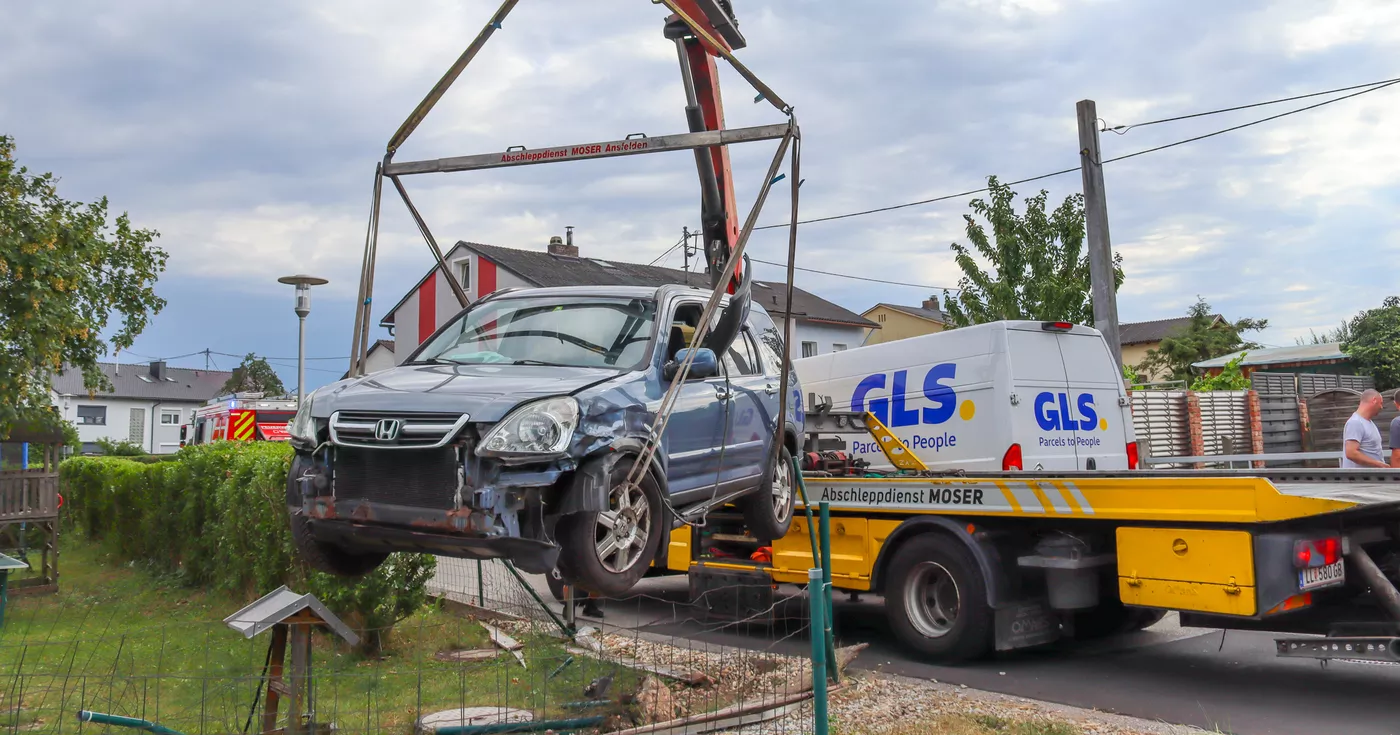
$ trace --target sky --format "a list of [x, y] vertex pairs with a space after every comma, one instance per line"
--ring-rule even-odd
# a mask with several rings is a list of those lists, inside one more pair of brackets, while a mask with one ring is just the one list
[[[296, 326], [291, 289], [276, 278], [306, 272], [331, 281], [314, 289], [307, 341], [308, 389], [338, 379], [346, 366], [374, 168], [390, 136], [491, 15], [498, 3], [468, 0], [207, 3], [171, 0], [8, 4], [0, 27], [0, 133], [15, 137], [21, 164], [58, 175], [63, 196], [85, 202], [105, 196], [137, 226], [155, 229], [170, 258], [156, 291], [169, 303], [121, 361], [212, 352], [269, 356], [290, 388], [295, 384]], [[1105, 124], [1125, 125], [1400, 77], [1400, 4], [1377, 0], [1206, 2], [1195, 0], [887, 0], [855, 4], [809, 0], [734, 0], [747, 45], [737, 56], [794, 107], [803, 132], [801, 217], [818, 218], [973, 190], [993, 175], [1012, 181], [1079, 165], [1075, 102], [1092, 98]], [[1400, 139], [1394, 132], [1400, 101], [1400, 85], [1236, 131], [1104, 166], [1110, 234], [1127, 276], [1117, 298], [1122, 322], [1182, 316], [1199, 294], [1226, 318], [1267, 318], [1271, 327], [1256, 339], [1277, 347], [1334, 325], [1396, 292], [1388, 265], [1400, 254]], [[524, 1], [396, 157], [396, 161], [684, 132], [683, 97], [674, 46], [660, 34], [665, 8], [640, 0]], [[405, 179], [436, 238], [540, 249], [569, 225], [584, 256], [647, 262], [698, 225], [698, 187], [691, 153], [679, 152]], [[963, 240], [969, 197], [804, 226], [799, 229], [798, 266], [917, 285], [900, 286], [801, 272], [796, 284], [859, 313], [878, 302], [917, 304], [960, 278], [949, 244]], [[433, 264], [401, 202], [386, 197], [376, 275], [373, 337], [388, 337], [377, 321]], [[1328, 99], [1323, 97], [1102, 134], [1102, 155], [1111, 158], [1227, 128]], [[728, 127], [783, 121], [736, 73], [722, 67]], [[731, 146], [741, 217], [757, 193], [773, 143]], [[1075, 172], [1013, 187], [1023, 196], [1047, 189], [1053, 204], [1081, 190]], [[757, 231], [750, 245], [753, 258], [784, 260], [786, 229]], [[785, 223], [790, 203], [785, 185], [770, 198], [759, 224]], [[203, 367], [201, 355], [171, 360], [174, 366]], [[215, 353], [212, 364], [227, 370], [238, 360]], [[759, 265], [758, 278], [779, 279], [779, 269]]]

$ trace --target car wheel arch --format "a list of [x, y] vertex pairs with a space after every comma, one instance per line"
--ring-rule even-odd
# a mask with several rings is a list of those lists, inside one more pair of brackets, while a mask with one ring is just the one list
[[883, 591], [892, 560], [905, 543], [924, 534], [937, 534], [954, 538], [967, 548], [974, 558], [985, 581], [988, 604], [994, 608], [1007, 599], [1009, 582], [1003, 570], [1002, 556], [993, 544], [980, 541], [967, 531], [964, 524], [956, 519], [939, 516], [924, 516], [907, 519], [890, 534], [881, 547], [872, 571], [871, 586], [872, 591]]

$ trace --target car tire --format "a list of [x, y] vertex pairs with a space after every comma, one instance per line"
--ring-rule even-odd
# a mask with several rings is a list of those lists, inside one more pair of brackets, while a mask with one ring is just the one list
[[299, 501], [301, 496], [295, 482], [305, 464], [311, 462], [309, 458], [299, 455], [294, 458], [287, 482], [287, 501], [291, 535], [294, 547], [301, 559], [314, 570], [342, 577], [358, 578], [370, 573], [380, 566], [389, 555], [383, 552], [356, 553], [316, 539], [311, 530], [311, 519], [305, 516]]
[[797, 491], [791, 454], [786, 446], [780, 446], [777, 465], [758, 490], [740, 499], [739, 504], [747, 528], [757, 538], [771, 542], [786, 535], [793, 519]]
[[628, 487], [627, 479], [634, 465], [630, 458], [618, 462], [612, 470], [613, 485], [608, 492], [609, 511], [585, 511], [560, 518], [556, 534], [561, 550], [558, 567], [562, 584], [571, 584], [596, 596], [613, 597], [626, 593], [643, 577], [655, 557], [661, 538], [665, 533], [659, 487], [651, 473], [644, 473], [638, 485]]
[[951, 663], [974, 660], [984, 656], [991, 650], [993, 641], [993, 613], [987, 601], [986, 581], [970, 551], [958, 540], [942, 534], [931, 533], [915, 537], [900, 546], [892, 560], [885, 586], [887, 616], [892, 628], [901, 641], [934, 662]]

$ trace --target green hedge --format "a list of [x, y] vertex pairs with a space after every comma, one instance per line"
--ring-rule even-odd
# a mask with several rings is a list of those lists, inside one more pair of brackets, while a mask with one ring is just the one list
[[221, 442], [183, 448], [172, 461], [147, 463], [120, 457], [74, 457], [60, 464], [68, 521], [91, 539], [104, 542], [124, 559], [144, 561], [159, 571], [176, 575], [188, 584], [230, 594], [249, 601], [284, 584], [300, 592], [311, 592], [358, 629], [368, 631], [367, 650], [376, 650], [386, 630], [426, 602], [426, 584], [433, 574], [436, 560], [430, 555], [395, 554], [374, 573], [353, 581], [313, 571], [298, 562], [292, 545], [285, 503], [286, 483], [292, 452], [288, 445], [274, 442]]

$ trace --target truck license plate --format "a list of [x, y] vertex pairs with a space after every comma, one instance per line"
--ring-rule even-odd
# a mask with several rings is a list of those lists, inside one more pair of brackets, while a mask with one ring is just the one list
[[1302, 569], [1299, 573], [1299, 591], [1305, 591], [1339, 585], [1345, 583], [1344, 560], [1340, 560], [1327, 566]]

